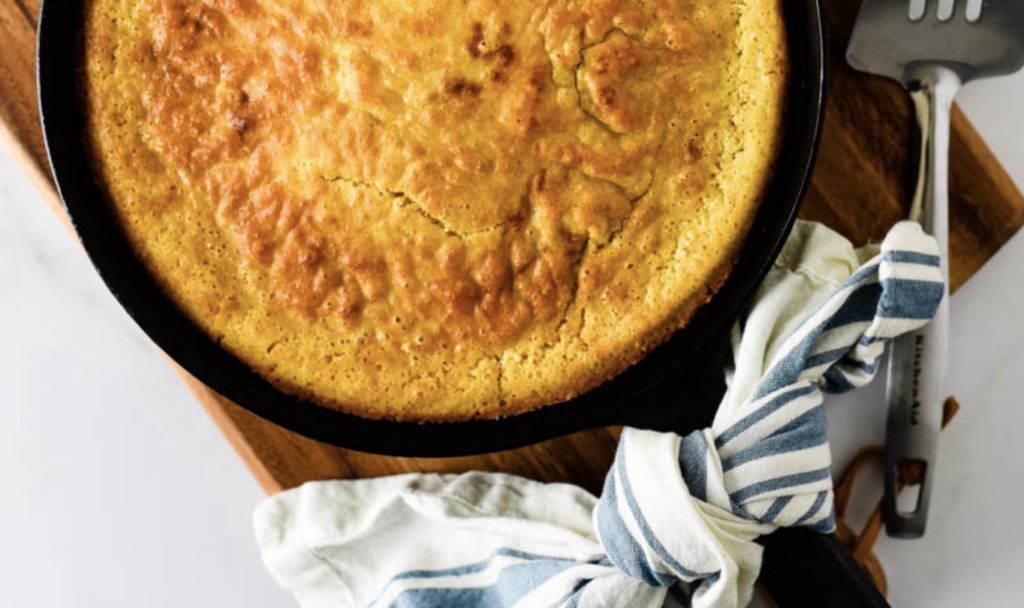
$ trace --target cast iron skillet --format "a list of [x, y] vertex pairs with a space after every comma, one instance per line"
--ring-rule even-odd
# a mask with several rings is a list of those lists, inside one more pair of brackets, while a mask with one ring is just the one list
[[193, 375], [220, 394], [260, 416], [308, 437], [343, 447], [387, 455], [446, 456], [492, 452], [602, 425], [621, 424], [679, 432], [709, 423], [722, 392], [718, 362], [725, 331], [764, 276], [790, 230], [807, 185], [817, 146], [824, 109], [825, 49], [821, 0], [784, 0], [792, 64], [786, 132], [774, 179], [740, 258], [729, 279], [712, 301], [698, 312], [690, 324], [626, 372], [569, 402], [502, 419], [439, 424], [423, 424], [370, 420], [323, 408], [281, 392], [197, 329], [159, 290], [132, 252], [112, 216], [87, 161], [76, 89], [77, 33], [82, 17], [81, 0], [44, 1], [38, 26], [37, 75], [42, 123], [54, 179], [71, 219], [95, 267], [119, 302], [156, 344]]

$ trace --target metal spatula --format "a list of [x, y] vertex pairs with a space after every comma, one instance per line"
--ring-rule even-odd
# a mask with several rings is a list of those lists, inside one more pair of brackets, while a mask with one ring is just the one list
[[[1024, 66], [1024, 0], [863, 0], [847, 51], [847, 60], [854, 69], [889, 77], [903, 84], [913, 98], [921, 139], [919, 170], [909, 215], [940, 243], [943, 273], [948, 285], [948, 156], [951, 103], [960, 86], [971, 80], [1012, 73]], [[899, 338], [892, 345], [888, 377], [888, 411], [884, 514], [887, 533], [893, 537], [916, 538], [924, 534], [935, 467], [937, 440], [941, 426], [944, 378], [947, 364], [948, 292], [934, 320], [922, 329]], [[915, 508], [905, 512], [896, 503], [897, 470], [901, 461], [917, 462], [925, 468]]]

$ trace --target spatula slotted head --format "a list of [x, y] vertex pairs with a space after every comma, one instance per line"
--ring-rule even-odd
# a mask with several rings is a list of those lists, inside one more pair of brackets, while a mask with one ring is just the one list
[[847, 60], [854, 69], [889, 77], [906, 84], [908, 70], [919, 63], [937, 63], [953, 69], [963, 81], [1012, 73], [1024, 66], [1024, 0], [984, 0], [980, 13], [973, 21], [969, 20], [967, 9], [972, 0], [954, 0], [952, 15], [940, 17], [940, 0], [926, 0], [924, 13], [911, 17], [912, 0], [863, 0], [847, 51]]

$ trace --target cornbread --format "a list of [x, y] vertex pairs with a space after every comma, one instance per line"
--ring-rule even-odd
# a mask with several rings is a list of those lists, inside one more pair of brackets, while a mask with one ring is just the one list
[[622, 372], [690, 319], [723, 283], [740, 251], [766, 188], [781, 139], [788, 65], [780, 0], [474, 0], [86, 0], [81, 90], [92, 164], [133, 249], [169, 298], [214, 340], [280, 388], [324, 406], [371, 418], [438, 422], [504, 416], [569, 399]]

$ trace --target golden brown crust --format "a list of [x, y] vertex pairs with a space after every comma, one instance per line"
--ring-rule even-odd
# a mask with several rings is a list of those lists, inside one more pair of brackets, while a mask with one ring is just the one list
[[94, 163], [133, 247], [172, 299], [223, 346], [285, 390], [361, 416], [417, 420], [457, 420], [508, 415], [570, 398], [619, 373], [684, 324], [724, 281], [739, 251], [767, 183], [780, 136], [787, 68], [780, 0], [749, 0], [741, 5], [710, 0], [601, 0], [450, 3], [437, 0], [92, 0], [87, 3], [83, 91]]

